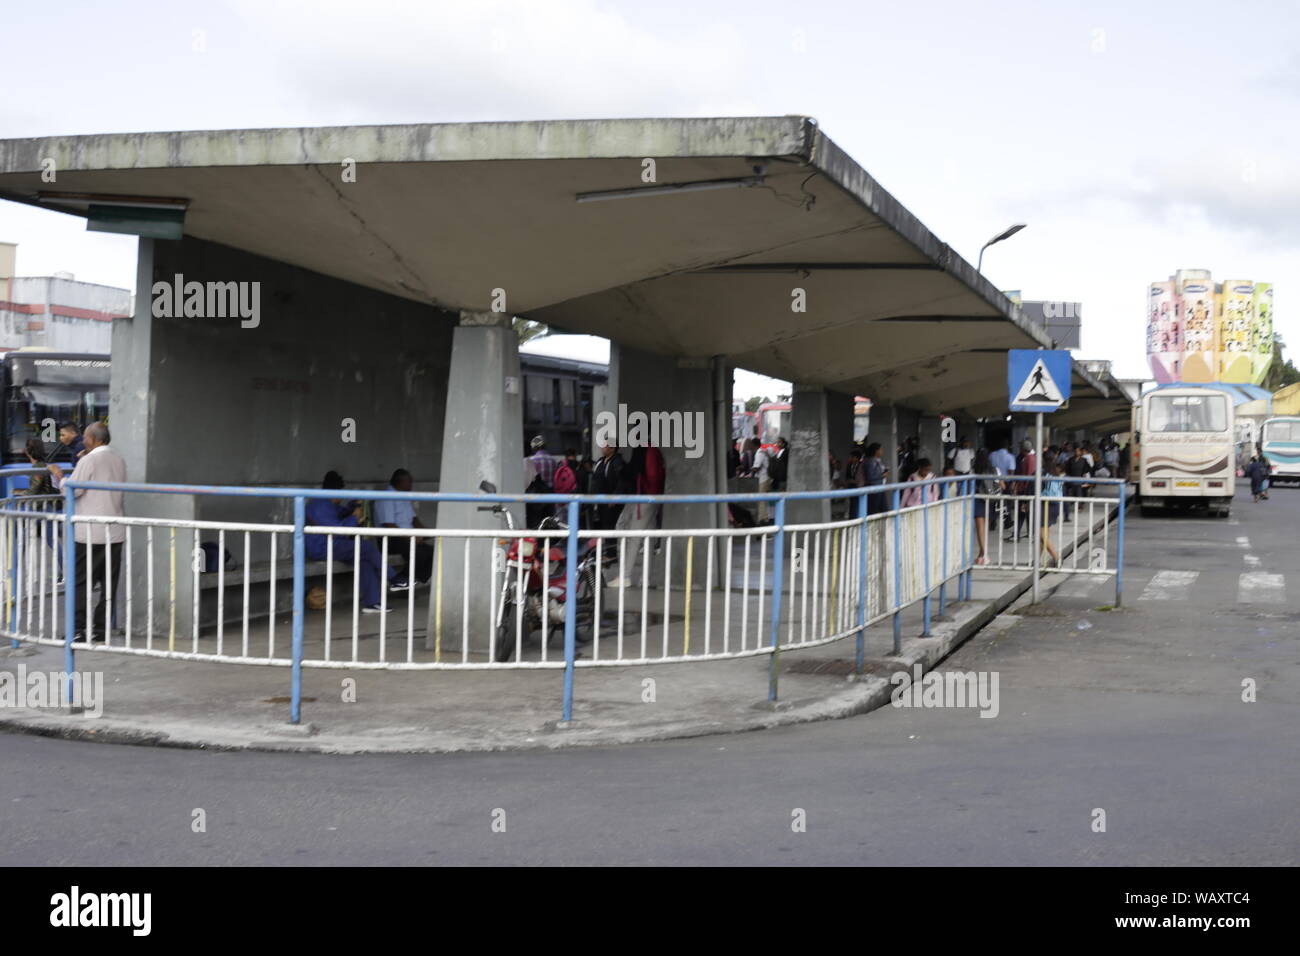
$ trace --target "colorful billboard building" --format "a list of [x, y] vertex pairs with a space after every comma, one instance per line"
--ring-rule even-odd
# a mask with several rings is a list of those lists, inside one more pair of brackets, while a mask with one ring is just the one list
[[1185, 279], [1180, 283], [1179, 295], [1184, 333], [1184, 351], [1181, 381], [1192, 383], [1206, 383], [1217, 381], [1218, 326], [1214, 283], [1201, 279]]
[[1229, 279], [1217, 285], [1208, 270], [1179, 270], [1167, 281], [1151, 282], [1147, 287], [1147, 351], [1152, 374], [1159, 384], [1185, 383], [1259, 384], [1266, 378], [1274, 355], [1273, 284], [1244, 279]]
[[1173, 281], [1153, 282], [1149, 287], [1148, 304], [1147, 349], [1153, 375], [1160, 385], [1180, 381], [1182, 353], [1182, 323]]
[[1254, 381], [1254, 331], [1256, 323], [1254, 313], [1254, 296], [1255, 284], [1250, 280], [1224, 280], [1219, 300], [1219, 330], [1220, 341], [1217, 382], [1252, 385]]
[[1272, 363], [1274, 350], [1273, 306], [1273, 284], [1260, 282], [1254, 284], [1253, 298], [1252, 353], [1252, 383], [1259, 384], [1263, 382]]

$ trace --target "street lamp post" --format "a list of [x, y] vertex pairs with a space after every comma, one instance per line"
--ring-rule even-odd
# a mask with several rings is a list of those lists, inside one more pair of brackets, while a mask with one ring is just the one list
[[987, 242], [981, 247], [978, 259], [977, 272], [982, 271], [982, 259], [985, 249], [1012, 236], [1024, 228], [1027, 225], [1022, 223], [1013, 225]]

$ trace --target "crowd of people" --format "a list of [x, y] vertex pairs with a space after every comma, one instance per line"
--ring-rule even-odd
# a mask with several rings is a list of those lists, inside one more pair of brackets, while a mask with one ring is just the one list
[[[918, 439], [910, 436], [900, 444], [894, 465], [886, 463], [882, 443], [864, 440], [853, 445], [846, 459], [828, 453], [829, 488], [867, 488], [900, 482], [906, 485], [898, 492], [899, 507], [908, 508], [939, 500], [941, 495], [956, 494], [955, 485], [932, 480], [939, 477], [981, 476], [974, 493], [978, 496], [1006, 496], [1012, 499], [1032, 494], [1040, 459], [1031, 442], [1025, 439], [1015, 451], [1011, 439], [1000, 440], [993, 449], [979, 447], [968, 437], [962, 437], [946, 448], [939, 464], [923, 453]], [[1129, 448], [1107, 438], [1095, 444], [1087, 440], [1047, 446], [1043, 454], [1043, 495], [1048, 498], [1088, 498], [1096, 485], [1088, 480], [1127, 476]], [[729, 469], [734, 478], [759, 478], [759, 491], [784, 490], [788, 448], [783, 437], [767, 448], [754, 437], [734, 444]], [[1030, 536], [1031, 517], [1028, 502], [1011, 500], [990, 506], [986, 497], [978, 497], [974, 508], [980, 564], [987, 563], [987, 534], [991, 527], [1010, 541]], [[1072, 502], [1047, 502], [1041, 524], [1043, 546], [1055, 564], [1059, 559], [1048, 532], [1061, 519], [1069, 520]], [[868, 514], [878, 514], [893, 508], [892, 493], [881, 492], [867, 495]], [[779, 478], [774, 480], [779, 461]]]
[[[69, 421], [59, 426], [57, 443], [48, 449], [40, 438], [32, 437], [25, 443], [25, 455], [32, 466], [43, 471], [30, 477], [26, 494], [36, 496], [62, 494], [65, 481], [125, 483], [127, 475], [124, 460], [110, 447], [111, 435], [106, 422], [93, 422], [82, 431]], [[116, 591], [122, 572], [122, 548], [125, 532], [122, 524], [79, 522], [73, 526], [74, 559], [79, 570], [76, 580], [74, 629], [76, 642], [104, 643], [107, 639], [108, 629], [105, 623], [105, 608], [108, 596]], [[84, 516], [120, 517], [124, 514], [122, 492], [78, 487], [73, 490], [77, 513]], [[99, 596], [87, 620], [87, 581], [99, 584]], [[56, 555], [60, 584], [63, 577], [62, 553]], [[53, 546], [56, 540], [52, 536], [46, 539], [47, 546]], [[45, 528], [41, 527], [38, 532], [45, 537]]]

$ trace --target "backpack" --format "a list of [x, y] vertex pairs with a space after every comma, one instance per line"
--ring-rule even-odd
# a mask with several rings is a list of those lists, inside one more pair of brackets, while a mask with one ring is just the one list
[[558, 494], [573, 494], [577, 487], [577, 478], [567, 460], [561, 460], [554, 473], [554, 492]]
[[654, 494], [663, 494], [666, 478], [666, 469], [662, 454], [657, 447], [651, 446], [646, 449], [645, 458], [638, 489], [639, 493]]
[[783, 486], [787, 480], [788, 472], [788, 450], [787, 453], [777, 456], [773, 455], [771, 458], [768, 471], [770, 480], [775, 484]]

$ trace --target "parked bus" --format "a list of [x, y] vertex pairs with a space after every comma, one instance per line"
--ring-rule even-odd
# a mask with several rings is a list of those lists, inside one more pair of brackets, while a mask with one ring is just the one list
[[788, 402], [770, 402], [761, 404], [758, 409], [756, 422], [757, 436], [763, 448], [769, 449], [775, 446], [777, 439], [784, 436], [789, 440], [791, 428], [792, 404]]
[[1272, 469], [1271, 481], [1275, 482], [1279, 480], [1300, 481], [1300, 416], [1280, 416], [1267, 419], [1261, 429], [1260, 451], [1270, 464]]
[[561, 455], [566, 448], [573, 448], [582, 455], [591, 453], [593, 415], [593, 389], [608, 382], [608, 368], [606, 364], [545, 355], [520, 352], [520, 369], [523, 380], [523, 427], [522, 446], [527, 456], [532, 438], [540, 433], [546, 440], [550, 455]]
[[1150, 390], [1135, 407], [1132, 472], [1137, 482], [1138, 503], [1144, 516], [1163, 509], [1203, 506], [1221, 517], [1228, 517], [1235, 488], [1234, 410], [1228, 395], [1210, 388], [1172, 387]]
[[5, 352], [0, 362], [4, 400], [2, 449], [4, 464], [28, 464], [24, 451], [27, 440], [33, 437], [42, 438], [49, 451], [54, 451], [58, 426], [66, 422], [75, 423], [81, 430], [94, 421], [107, 419], [109, 409], [110, 356], [106, 355], [57, 353], [30, 348]]

